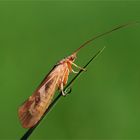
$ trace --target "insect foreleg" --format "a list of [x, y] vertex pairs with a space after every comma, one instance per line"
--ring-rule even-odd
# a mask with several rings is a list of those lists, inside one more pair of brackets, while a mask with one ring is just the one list
[[[72, 65], [81, 70], [85, 71], [87, 70], [79, 66], [72, 62], [71, 63]], [[71, 71], [74, 73], [79, 73], [73, 70]]]
[[74, 71], [72, 68], [72, 72], [76, 74], [78, 73], [78, 71]]

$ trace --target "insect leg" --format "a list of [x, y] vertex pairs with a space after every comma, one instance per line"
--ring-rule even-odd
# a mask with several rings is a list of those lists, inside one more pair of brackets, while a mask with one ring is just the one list
[[71, 87], [67, 88], [66, 87], [65, 91], [63, 90], [61, 90], [62, 94], [63, 97], [64, 95], [64, 97], [70, 93], [71, 93], [72, 89]]
[[78, 71], [74, 71], [72, 68], [72, 72], [76, 74], [78, 73]]
[[[86, 69], [79, 66], [72, 62], [71, 63], [72, 65], [81, 70], [86, 71]], [[75, 72], [73, 69], [72, 72], [77, 73], [79, 72]]]
[[67, 94], [66, 92], [65, 94], [64, 88], [63, 81], [61, 84], [60, 91], [61, 89], [62, 96], [66, 96]]
[[65, 89], [65, 93], [67, 94], [71, 93], [72, 89], [72, 87], [69, 87]]
[[65, 80], [64, 81], [65, 77], [66, 74], [68, 69], [65, 71], [60, 84], [60, 88], [62, 95], [62, 96], [66, 96], [66, 94], [64, 90], [64, 82]]

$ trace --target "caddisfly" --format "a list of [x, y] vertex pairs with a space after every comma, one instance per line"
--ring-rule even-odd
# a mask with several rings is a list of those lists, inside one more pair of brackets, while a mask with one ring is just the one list
[[79, 47], [76, 51], [66, 58], [58, 62], [49, 73], [41, 83], [35, 91], [32, 96], [31, 96], [20, 106], [18, 111], [18, 115], [23, 127], [26, 128], [30, 128], [34, 126], [41, 118], [45, 111], [49, 106], [53, 98], [55, 92], [58, 88], [60, 90], [63, 96], [67, 95], [66, 94], [63, 90], [64, 86], [67, 84], [68, 78], [70, 72], [77, 73], [77, 72], [73, 70], [72, 66], [76, 67], [81, 70], [85, 70], [85, 69], [81, 67], [76, 65], [74, 62], [76, 58], [76, 56], [80, 49], [87, 45], [88, 44], [92, 41], [103, 36], [121, 28], [125, 27], [130, 24], [124, 24], [106, 32], [98, 35], [87, 41]]

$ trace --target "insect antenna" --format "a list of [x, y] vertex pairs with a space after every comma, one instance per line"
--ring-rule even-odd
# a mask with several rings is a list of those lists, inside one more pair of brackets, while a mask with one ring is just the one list
[[132, 23], [128, 23], [120, 25], [110, 30], [103, 33], [97, 35], [83, 43], [80, 47], [73, 52], [73, 54], [77, 54], [79, 51], [80, 50], [90, 43], [96, 39], [100, 38], [101, 37], [111, 33], [122, 28], [135, 24], [140, 23], [138, 22], [130, 22]]

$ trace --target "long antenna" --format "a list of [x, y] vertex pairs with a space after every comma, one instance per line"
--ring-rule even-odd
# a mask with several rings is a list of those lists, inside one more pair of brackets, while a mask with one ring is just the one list
[[79, 48], [74, 51], [75, 54], [82, 48], [86, 46], [86, 45], [90, 43], [94, 40], [106, 35], [111, 33], [122, 28], [135, 24], [140, 23], [138, 22], [131, 22], [133, 23], [128, 23], [121, 25], [118, 26], [110, 30], [103, 33], [97, 35], [83, 43]]

